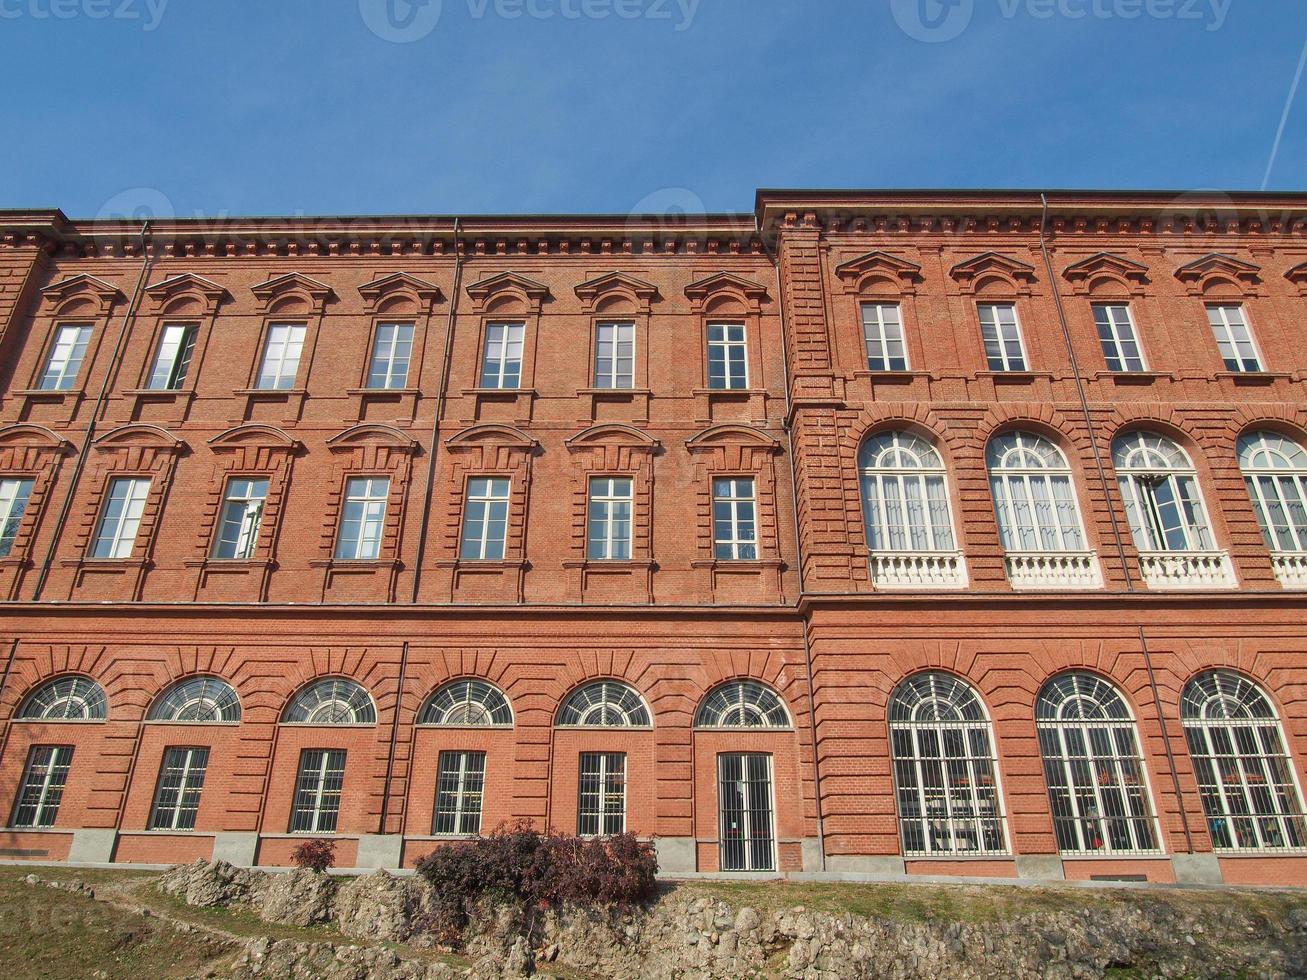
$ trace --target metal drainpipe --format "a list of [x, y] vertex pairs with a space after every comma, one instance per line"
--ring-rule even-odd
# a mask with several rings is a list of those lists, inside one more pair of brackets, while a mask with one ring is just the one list
[[[396, 695], [383, 788], [382, 804], [377, 834], [382, 835], [386, 834], [388, 808], [391, 795], [391, 785], [397, 744], [399, 721], [409, 653], [409, 643], [406, 639], [402, 644], [401, 657], [398, 674]], [[410, 754], [410, 780], [411, 784], [411, 773], [412, 759]], [[407, 807], [407, 794], [404, 803], [404, 811]], [[401, 819], [401, 834], [403, 832]]]
[[[1135, 584], [1128, 565], [1123, 536], [1112, 500], [1110, 486], [1098, 441], [1095, 437], [1093, 421], [1082, 376], [1073, 344], [1065, 311], [1057, 285], [1046, 239], [1048, 204], [1046, 193], [1040, 193], [1042, 207], [1039, 234], [1041, 254], [1062, 332], [1065, 346], [1070, 362], [1104, 500], [1107, 505], [1116, 548], [1128, 592], [1135, 593]], [[1171, 779], [1180, 809], [1183, 830], [1189, 852], [1193, 854], [1193, 842], [1184, 795], [1180, 784], [1174, 753], [1163, 712], [1151, 656], [1143, 625], [1137, 625], [1137, 632], [1156, 713], [1160, 726]]]
[[[773, 264], [777, 293], [776, 297], [782, 337], [782, 365], [785, 396], [785, 417], [782, 423], [788, 442], [787, 461], [791, 487], [795, 552], [800, 592], [795, 601], [796, 611], [800, 608], [805, 594], [803, 549], [800, 528], [796, 473], [791, 420], [792, 406], [788, 359], [788, 336], [783, 289], [779, 265], [779, 257], [768, 248], [758, 217], [755, 212], [755, 228], [766, 254]], [[815, 808], [821, 872], [826, 872], [827, 866], [820, 767], [816, 724], [812, 652], [806, 615], [801, 613], [807, 693], [809, 705], [809, 722], [814, 780]]]
[[442, 420], [447, 391], [447, 386], [463, 264], [463, 251], [460, 233], [462, 219], [455, 217], [453, 239], [455, 255], [454, 275], [445, 337], [443, 344], [441, 368], [428, 450], [428, 463], [422, 515], [410, 602], [415, 605], [418, 600], [420, 581], [425, 553], [434, 491], [434, 482], [439, 442], [439, 427]]
[[121, 323], [118, 335], [80, 447], [48, 547], [33, 590], [32, 601], [39, 601], [52, 564], [53, 558], [69, 517], [77, 485], [84, 470], [99, 418], [106, 402], [110, 381], [117, 363], [130, 325], [136, 314], [142, 290], [152, 264], [152, 258], [146, 245], [151, 222], [147, 220], [143, 224], [139, 234], [143, 260], [137, 282]]

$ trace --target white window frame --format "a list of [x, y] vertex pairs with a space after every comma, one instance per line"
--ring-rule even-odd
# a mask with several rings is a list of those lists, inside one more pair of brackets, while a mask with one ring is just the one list
[[383, 476], [354, 476], [346, 479], [342, 494], [340, 522], [334, 556], [337, 561], [369, 561], [378, 559], [385, 526], [391, 478]]
[[[1271, 431], [1260, 430], [1248, 433], [1240, 437], [1238, 444], [1240, 467], [1268, 549], [1275, 554], [1301, 554], [1307, 551], [1307, 450], [1295, 440]], [[1282, 445], [1276, 447], [1267, 440], [1278, 439]], [[1269, 461], [1279, 458], [1281, 465], [1272, 465]]]
[[295, 387], [307, 333], [307, 324], [300, 322], [275, 322], [269, 324], [259, 367], [254, 386], [257, 390], [289, 390]]
[[599, 680], [585, 684], [570, 693], [559, 709], [556, 721], [557, 727], [651, 727], [650, 714], [647, 704], [636, 690], [624, 682], [613, 680]]
[[[439, 753], [432, 830], [433, 836], [479, 836], [483, 815], [487, 754], [484, 750], [444, 750]], [[452, 798], [453, 807], [441, 809], [442, 797]], [[442, 829], [441, 818], [446, 816], [452, 823], [451, 829]], [[479, 768], [472, 766], [479, 761]], [[476, 824], [468, 827], [469, 822]]]
[[[749, 388], [749, 375], [747, 329], [746, 323], [737, 321], [711, 321], [707, 324], [708, 350], [708, 385], [710, 390], [743, 390]], [[721, 363], [721, 383], [715, 383], [713, 367], [715, 357]], [[721, 330], [721, 337], [714, 338], [715, 330]], [[732, 359], [733, 352], [738, 355], [736, 359]], [[732, 336], [737, 330], [739, 336]]]
[[193, 357], [198, 335], [198, 324], [186, 322], [180, 323], [170, 322], [164, 324], [150, 372], [145, 385], [146, 390], [159, 391], [180, 390], [185, 386]]
[[[1092, 308], [1095, 324], [1107, 369], [1115, 373], [1135, 373], [1148, 371], [1147, 361], [1130, 305], [1118, 302], [1093, 303]], [[1125, 352], [1125, 344], [1133, 345], [1135, 352], [1133, 357]]]
[[[72, 764], [75, 746], [38, 744], [30, 747], [8, 826], [15, 829], [33, 829], [54, 827]], [[20, 811], [28, 807], [34, 807], [30, 821], [19, 822]], [[35, 789], [36, 797], [33, 802], [26, 802], [25, 798]], [[48, 758], [42, 762], [36, 761], [41, 753], [48, 753]]]
[[342, 677], [325, 677], [311, 683], [300, 690], [291, 698], [281, 718], [281, 724], [320, 726], [327, 725], [374, 725], [378, 716], [370, 694], [363, 685], [351, 679]]
[[[1227, 371], [1238, 373], [1259, 373], [1265, 370], [1264, 363], [1243, 304], [1211, 304], [1206, 307], [1209, 323], [1220, 355]], [[1247, 347], [1246, 351], [1241, 354], [1240, 347]]]
[[[460, 538], [459, 559], [474, 561], [500, 561], [505, 559], [508, 523], [511, 499], [511, 478], [495, 476], [479, 476], [467, 478], [462, 531]], [[491, 528], [498, 525], [498, 535], [492, 535]], [[497, 518], [493, 516], [498, 510], [503, 515]]]
[[[1197, 473], [1184, 450], [1170, 438], [1151, 431], [1138, 431], [1119, 436], [1114, 442], [1114, 461], [1132, 535], [1138, 550], [1142, 552], [1210, 552], [1215, 550], [1214, 540]], [[1181, 523], [1170, 528], [1179, 531], [1183, 540], [1178, 548], [1167, 540], [1168, 528], [1165, 515], [1167, 508], [1173, 508]], [[1132, 443], [1145, 457], [1143, 466], [1126, 462], [1128, 455], [1121, 455]], [[1174, 449], [1174, 458], [1167, 459], [1166, 446]], [[1143, 446], [1144, 439], [1161, 441]], [[1159, 496], [1160, 487], [1167, 487], [1164, 495]]]
[[[1028, 356], [1024, 343], [1023, 332], [1015, 302], [979, 303], [977, 309], [988, 370], [998, 372], [1025, 372], [1030, 370]], [[1005, 326], [999, 316], [999, 310], [1010, 310], [1012, 318], [1012, 336], [1004, 336]], [[1014, 340], [1017, 350], [1015, 355], [1009, 350]], [[986, 323], [986, 311], [992, 316], [992, 323]]]
[[694, 727], [705, 729], [760, 729], [785, 730], [791, 727], [788, 710], [779, 694], [771, 687], [750, 679], [739, 679], [723, 683], [712, 689], [703, 699], [696, 713]]
[[[342, 749], [306, 748], [301, 750], [291, 809], [289, 834], [336, 834], [343, 795], [344, 776], [348, 753]], [[329, 779], [338, 782], [337, 788], [329, 788]], [[313, 755], [321, 756], [314, 761]]]
[[513, 727], [513, 716], [511, 704], [500, 689], [486, 681], [475, 678], [463, 678], [443, 684], [427, 700], [419, 713], [417, 724], [453, 727]]
[[[712, 516], [714, 543], [714, 559], [728, 561], [750, 561], [759, 559], [756, 481], [752, 476], [713, 476], [712, 481]], [[724, 521], [719, 519], [719, 506], [727, 511]], [[739, 492], [743, 485], [746, 493]]]
[[[210, 557], [215, 560], [228, 561], [247, 560], [252, 558], [256, 549], [270, 481], [267, 476], [252, 475], [248, 476], [229, 476], [224, 489], [223, 500]], [[225, 555], [220, 553], [229, 543], [233, 554]], [[256, 493], [255, 488], [262, 483], [262, 493]], [[243, 492], [237, 492], [238, 485], [244, 485]]]
[[198, 675], [179, 681], [158, 698], [147, 714], [147, 721], [171, 724], [237, 724], [241, 719], [241, 704], [234, 688], [220, 678], [209, 675]]
[[[370, 390], [399, 390], [407, 387], [411, 366], [415, 327], [411, 321], [383, 321], [376, 324], [369, 361], [366, 388]], [[401, 362], [403, 367], [401, 372], [397, 367]]]
[[480, 386], [487, 389], [516, 390], [521, 387], [525, 330], [525, 321], [490, 321], [486, 323]]
[[21, 527], [23, 517], [35, 484], [35, 478], [20, 476], [0, 478], [0, 558], [8, 557], [11, 553]]
[[[607, 836], [624, 833], [626, 828], [627, 788], [627, 755], [623, 752], [581, 752], [578, 761], [578, 792], [577, 835], [583, 837]], [[620, 810], [609, 809], [615, 795], [618, 799]], [[587, 793], [587, 778], [593, 782], [595, 788]], [[596, 830], [587, 830], [587, 822], [591, 818]], [[587, 807], [587, 796], [594, 798], [594, 806]]]
[[[992, 722], [982, 699], [970, 684], [943, 672], [928, 672], [907, 678], [894, 690], [889, 703], [890, 752], [894, 777], [896, 808], [903, 851], [907, 856], [1009, 855], [1010, 839]], [[991, 813], [986, 815], [977, 783], [982, 783], [988, 769]], [[907, 797], [915, 799], [918, 816], [907, 816], [902, 804]], [[909, 846], [908, 825], [914, 825], [922, 846]], [[911, 754], [901, 755], [898, 747], [903, 740], [911, 743]], [[969, 837], [975, 842], [973, 847], [959, 847], [959, 839]], [[984, 739], [985, 755], [975, 752], [977, 739]], [[962, 746], [962, 754], [948, 752], [949, 743]], [[914, 778], [910, 785], [903, 779], [905, 766]], [[986, 841], [986, 832], [997, 835], [997, 844]], [[910, 690], [917, 701], [910, 705], [904, 695]], [[976, 717], [963, 717], [972, 703]], [[923, 747], [940, 749], [934, 756], [923, 751]], [[906, 719], [895, 715], [904, 711], [910, 716]], [[928, 717], [916, 717], [919, 708]]]
[[[902, 318], [902, 311], [900, 303], [862, 302], [860, 306], [864, 342], [868, 370], [875, 372], [894, 372], [911, 370]], [[899, 354], [893, 353], [896, 346]], [[886, 314], [892, 311], [892, 318]], [[895, 360], [902, 362], [896, 365]]]
[[[873, 553], [907, 553], [918, 552], [950, 554], [958, 550], [947, 469], [937, 449], [922, 438], [901, 429], [871, 437], [859, 450], [859, 469], [868, 549]], [[862, 459], [865, 448], [882, 436], [892, 436], [890, 446], [901, 459], [914, 458], [917, 465], [870, 466]], [[938, 486], [937, 498], [943, 505], [942, 514], [931, 512], [931, 484]], [[888, 505], [893, 493], [898, 513], [905, 519], [897, 523], [890, 522]], [[924, 548], [919, 540], [913, 527], [920, 527], [925, 538]], [[920, 511], [922, 520], [914, 525], [911, 519], [915, 509]], [[904, 539], [900, 545], [894, 541], [896, 535]], [[947, 517], [947, 523], [940, 522], [939, 517]]]
[[[1082, 553], [1087, 550], [1085, 528], [1072, 471], [1062, 451], [1049, 439], [1029, 432], [1017, 431], [1002, 434], [992, 439], [986, 453], [992, 494], [1003, 547], [1007, 552]], [[1015, 443], [1002, 459], [995, 459], [991, 452], [1006, 439]], [[1004, 461], [1011, 458], [1014, 450], [1020, 458], [1020, 465], [1004, 465]], [[1040, 465], [1030, 465], [1025, 461], [1032, 457], [1046, 460]], [[1027, 529], [1035, 541], [1024, 542]], [[1063, 487], [1062, 498], [1058, 497], [1058, 486]]]
[[[586, 554], [589, 561], [626, 561], [631, 559], [633, 540], [634, 506], [634, 478], [629, 476], [590, 477], [588, 486]], [[624, 521], [618, 514], [622, 504], [626, 504], [626, 516]], [[624, 523], [626, 530], [624, 536], [614, 530]], [[595, 538], [595, 531], [601, 527], [603, 534]], [[625, 483], [625, 492], [619, 492], [618, 486]], [[596, 517], [596, 507], [600, 512]]]
[[[1220, 853], [1279, 853], [1307, 849], [1307, 818], [1298, 773], [1288, 745], [1279, 713], [1261, 686], [1232, 671], [1217, 668], [1198, 675], [1188, 682], [1181, 697], [1181, 718], [1214, 850]], [[1197, 700], [1205, 680], [1216, 684], [1219, 698], [1208, 694]], [[1254, 813], [1250, 804], [1258, 802], [1256, 786], [1262, 786], [1261, 800], [1273, 804]], [[1251, 832], [1252, 844], [1242, 844], [1241, 823]], [[1289, 777], [1276, 782], [1273, 764]], [[1238, 751], [1249, 744], [1255, 747], [1255, 752]], [[1220, 843], [1222, 829], [1229, 844]], [[1282, 799], [1280, 794], [1292, 794], [1292, 799]], [[1227, 744], [1234, 751], [1220, 751]], [[1270, 839], [1278, 835], [1280, 844]]]
[[[194, 832], [211, 750], [204, 746], [169, 746], [164, 749], [148, 826], [150, 831]], [[170, 794], [170, 800], [165, 803], [164, 792]], [[168, 784], [169, 779], [176, 782], [172, 785]]]
[[99, 684], [87, 677], [73, 674], [51, 679], [40, 684], [23, 699], [16, 716], [18, 720], [53, 722], [104, 722], [108, 715], [108, 702], [104, 690]]
[[40, 391], [68, 391], [74, 388], [84, 362], [94, 328], [91, 324], [70, 323], [58, 325], [42, 371], [36, 386]]
[[1148, 773], [1141, 754], [1137, 724], [1123, 697], [1112, 684], [1088, 672], [1071, 671], [1048, 680], [1036, 700], [1036, 722], [1052, 819], [1062, 855], [1136, 855], [1161, 853], [1161, 839]]
[[[634, 390], [636, 359], [636, 325], [634, 321], [614, 320], [596, 321], [595, 328], [595, 351], [593, 369], [593, 388], [605, 390]], [[624, 346], [629, 347], [629, 354], [624, 355], [620, 352]], [[609, 345], [609, 354], [605, 356], [603, 352], [605, 345]], [[628, 360], [629, 365], [625, 371], [623, 367]]]
[[[98, 560], [130, 559], [134, 550], [140, 524], [151, 487], [151, 479], [147, 477], [122, 476], [110, 478], [106, 488], [90, 550], [90, 558]], [[115, 501], [121, 499], [121, 511], [116, 517], [110, 514], [110, 509]], [[124, 489], [120, 496], [116, 494], [120, 487]]]
[[[751, 872], [774, 871], [777, 866], [777, 843], [774, 768], [772, 754], [759, 752], [724, 752], [717, 755], [717, 780], [719, 827], [719, 870], [725, 872]], [[742, 802], [738, 813], [740, 824], [740, 866], [727, 867], [738, 862], [727, 860], [729, 831], [737, 828], [727, 828], [729, 814], [737, 812], [727, 810], [727, 760], [739, 760], [741, 778], [728, 780], [739, 785], [738, 792]], [[758, 784], [765, 786], [766, 798], [766, 825], [760, 829], [754, 823], [760, 809], [757, 805]], [[758, 830], [762, 830], [766, 848], [765, 860], [759, 861], [753, 840]], [[749, 770], [750, 761], [763, 759], [764, 779], [751, 778]]]

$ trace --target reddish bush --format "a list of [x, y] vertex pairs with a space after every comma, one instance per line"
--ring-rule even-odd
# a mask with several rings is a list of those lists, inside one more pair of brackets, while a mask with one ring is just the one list
[[334, 864], [336, 842], [325, 839], [311, 839], [303, 842], [294, 849], [291, 855], [291, 859], [298, 868], [305, 868], [317, 872], [324, 872]]

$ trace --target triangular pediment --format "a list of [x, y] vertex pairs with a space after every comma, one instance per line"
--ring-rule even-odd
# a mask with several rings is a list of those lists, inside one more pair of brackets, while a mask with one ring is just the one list
[[700, 302], [713, 294], [721, 292], [736, 293], [752, 301], [761, 301], [767, 297], [766, 287], [756, 282], [730, 273], [717, 273], [686, 286], [684, 292], [687, 298]]
[[579, 298], [592, 304], [598, 296], [611, 291], [626, 292], [632, 295], [642, 302], [647, 303], [657, 295], [657, 287], [647, 281], [619, 272], [615, 271], [589, 280], [576, 286], [574, 291]]
[[1101, 273], [1107, 273], [1133, 280], [1141, 280], [1146, 278], [1148, 269], [1145, 265], [1111, 253], [1100, 252], [1068, 265], [1062, 274], [1069, 279], [1085, 278]]
[[1183, 281], [1200, 281], [1214, 274], [1227, 276], [1236, 280], [1250, 283], [1256, 281], [1260, 272], [1260, 267], [1253, 264], [1222, 253], [1210, 253], [1177, 269], [1175, 274], [1177, 278]]
[[384, 297], [397, 293], [408, 293], [427, 303], [434, 303], [442, 297], [439, 286], [405, 272], [398, 272], [378, 279], [359, 287], [358, 291], [367, 300], [374, 305]]
[[467, 294], [482, 305], [496, 294], [507, 291], [520, 293], [536, 303], [550, 296], [549, 288], [543, 284], [512, 272], [504, 272], [482, 280], [466, 287]]
[[1286, 278], [1295, 283], [1307, 283], [1307, 262], [1303, 262], [1287, 270], [1285, 274]]
[[974, 279], [985, 273], [992, 272], [999, 272], [1016, 279], [1032, 279], [1034, 272], [1034, 266], [1011, 257], [992, 251], [988, 251], [956, 264], [950, 270], [950, 275], [956, 279]]
[[190, 273], [186, 273], [170, 277], [148, 287], [143, 291], [147, 294], [157, 296], [172, 296], [182, 292], [191, 291], [198, 293], [208, 298], [221, 298], [227, 294], [225, 287], [207, 278]]
[[838, 266], [835, 271], [837, 276], [843, 279], [857, 279], [870, 272], [881, 271], [898, 278], [917, 278], [920, 274], [920, 265], [881, 250], [875, 250], [845, 262]]
[[97, 277], [87, 274], [80, 274], [42, 288], [41, 293], [47, 300], [60, 303], [78, 294], [94, 295], [103, 305], [125, 296], [123, 292], [116, 286]]
[[266, 301], [271, 298], [291, 292], [300, 292], [317, 299], [324, 299], [331, 295], [332, 291], [330, 286], [318, 280], [300, 273], [289, 273], [268, 280], [250, 288], [255, 296]]

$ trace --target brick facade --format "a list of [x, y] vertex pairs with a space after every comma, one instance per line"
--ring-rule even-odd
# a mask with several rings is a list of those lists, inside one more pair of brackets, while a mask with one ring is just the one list
[[[12, 808], [33, 745], [74, 747], [54, 826], [0, 831], [0, 857], [165, 863], [215, 855], [286, 864], [302, 750], [344, 750], [338, 864], [409, 865], [441, 842], [433, 823], [441, 752], [485, 752], [482, 829], [517, 820], [576, 830], [582, 753], [625, 753], [625, 826], [657, 840], [665, 869], [715, 872], [721, 864], [718, 761], [724, 752], [770, 756], [772, 861], [779, 870], [1045, 876], [1144, 875], [1153, 880], [1299, 881], [1307, 867], [1307, 848], [1220, 848], [1210, 833], [1181, 715], [1186, 684], [1218, 667], [1253, 681], [1276, 711], [1297, 783], [1307, 756], [1307, 605], [1264, 538], [1235, 451], [1241, 434], [1265, 430], [1307, 443], [1307, 367], [1299, 325], [1307, 300], [1307, 198], [1273, 194], [1170, 201], [1164, 194], [1057, 194], [1045, 215], [1032, 194], [759, 191], [756, 212], [671, 222], [637, 217], [168, 221], [140, 229], [42, 212], [0, 212], [0, 475], [33, 481], [0, 567], [5, 665], [0, 683], [0, 802]], [[1157, 839], [1144, 853], [1059, 854], [1034, 705], [1043, 685], [1071, 670], [1108, 680], [1129, 707]], [[1000, 848], [917, 851], [904, 843], [889, 720], [895, 688], [925, 670], [964, 679], [984, 706], [996, 769], [983, 777], [1006, 821]], [[990, 438], [1017, 430], [1042, 437], [1062, 452], [1100, 587], [1014, 588], [985, 463]], [[859, 448], [891, 430], [918, 436], [939, 454], [963, 587], [887, 587], [865, 526]], [[1143, 429], [1167, 436], [1190, 457], [1216, 552], [1226, 553], [1236, 587], [1152, 587], [1113, 466], [1113, 438]], [[166, 749], [207, 746], [209, 758], [193, 832], [148, 830]], [[752, 679], [780, 695], [789, 724], [761, 730], [696, 726], [698, 706], [720, 683]], [[493, 683], [512, 707], [509, 727], [430, 726], [417, 720], [429, 695], [460, 678]], [[568, 694], [596, 679], [628, 684], [647, 707], [651, 724], [619, 728], [557, 725]], [[282, 724], [287, 704], [316, 680], [338, 676], [362, 684], [376, 712], [368, 724]], [[179, 680], [221, 677], [241, 700], [237, 724], [149, 721], [151, 706]], [[18, 710], [46, 680], [77, 675], [101, 686], [108, 708], [104, 721], [21, 720]], [[752, 479], [755, 558], [728, 560], [714, 551], [714, 479]], [[591, 484], [598, 478], [631, 481], [629, 551], [617, 560], [591, 554]], [[260, 523], [243, 559], [214, 557], [229, 479], [267, 480]], [[373, 557], [342, 558], [338, 545], [352, 478], [387, 482]], [[507, 480], [502, 555], [465, 556], [470, 480]], [[149, 480], [129, 554], [94, 556], [114, 479]], [[1147, 370], [1109, 371], [1096, 330], [1094, 304], [1128, 305]], [[906, 369], [869, 371], [860, 310], [868, 302], [898, 307]], [[1239, 305], [1254, 336], [1261, 370], [1235, 373], [1222, 363], [1205, 308]], [[1014, 307], [1026, 363], [1002, 372], [988, 366], [978, 306]], [[743, 325], [747, 385], [713, 387], [707, 355], [710, 323]], [[630, 387], [596, 386], [597, 325], [634, 324]], [[407, 379], [384, 389], [369, 384], [369, 358], [383, 326], [412, 328]], [[487, 385], [481, 366], [492, 324], [522, 324], [519, 385]], [[65, 391], [40, 384], [61, 325], [91, 327], [81, 368]], [[191, 365], [176, 388], [149, 380], [166, 325], [193, 326]], [[304, 328], [295, 376], [270, 389], [258, 375], [274, 326]]]

